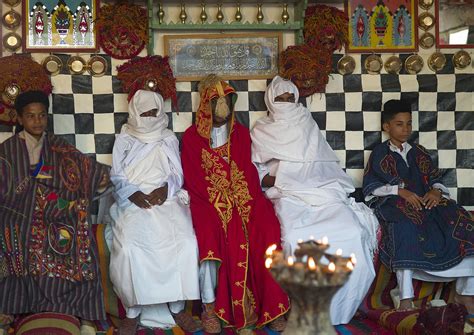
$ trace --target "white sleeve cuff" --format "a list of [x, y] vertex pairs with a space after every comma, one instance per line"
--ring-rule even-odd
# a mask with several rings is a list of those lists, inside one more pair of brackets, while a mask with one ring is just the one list
[[375, 196], [381, 196], [398, 195], [398, 185], [391, 185], [387, 184], [387, 185], [382, 186], [374, 190], [372, 193]]

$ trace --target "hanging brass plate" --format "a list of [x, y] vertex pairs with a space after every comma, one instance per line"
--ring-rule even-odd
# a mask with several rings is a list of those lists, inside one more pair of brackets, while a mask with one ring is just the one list
[[70, 71], [71, 74], [83, 74], [86, 69], [86, 63], [85, 61], [82, 57], [78, 56], [71, 56], [68, 61], [68, 67]]
[[425, 10], [427, 10], [432, 7], [432, 6], [434, 2], [434, 0], [419, 0], [419, 4], [420, 8], [421, 8]]
[[352, 74], [355, 68], [356, 64], [354, 59], [352, 56], [346, 55], [339, 60], [337, 64], [337, 69], [338, 71], [341, 75]]
[[463, 50], [459, 50], [461, 51], [457, 51], [453, 56], [453, 63], [456, 69], [463, 69], [467, 67], [471, 62], [471, 58], [470, 54], [467, 51]]
[[403, 65], [401, 60], [399, 57], [395, 56], [390, 56], [386, 61], [384, 65], [385, 70], [390, 74], [398, 74], [400, 70], [401, 70]]
[[10, 106], [14, 105], [15, 100], [17, 96], [21, 93], [21, 89], [20, 86], [15, 83], [11, 83], [6, 85], [4, 89], [1, 93], [1, 98], [4, 103]]
[[431, 29], [434, 27], [435, 23], [435, 17], [431, 14], [427, 12], [425, 12], [418, 16], [418, 24], [420, 28], [426, 31]]
[[440, 52], [435, 52], [429, 57], [428, 62], [428, 66], [432, 71], [437, 72], [443, 69], [446, 64], [446, 58], [444, 54]]
[[93, 76], [99, 77], [104, 75], [106, 72], [108, 67], [107, 62], [105, 58], [101, 56], [96, 55], [94, 56], [93, 56], [88, 60], [87, 67], [88, 72]]
[[383, 62], [380, 56], [376, 55], [371, 55], [366, 58], [366, 59], [364, 63], [365, 68], [369, 74], [379, 74], [383, 66]]
[[22, 43], [21, 36], [13, 32], [10, 32], [3, 37], [3, 44], [4, 48], [11, 52], [15, 52], [16, 51], [20, 48]]
[[419, 42], [419, 44], [422, 48], [427, 49], [432, 48], [435, 43], [435, 39], [434, 35], [428, 32], [426, 32], [422, 35], [421, 36]]
[[2, 19], [2, 23], [6, 28], [11, 29], [15, 29], [20, 26], [21, 22], [21, 15], [12, 9], [3, 15]]
[[59, 74], [62, 68], [63, 64], [62, 60], [57, 56], [53, 55], [50, 55], [43, 60], [42, 64], [47, 73], [48, 73], [52, 76]]
[[422, 69], [424, 65], [424, 62], [421, 56], [415, 54], [408, 57], [405, 62], [405, 70], [410, 74], [415, 74], [419, 73]]
[[21, 0], [3, 0], [3, 4], [4, 3], [12, 7], [14, 7], [21, 3]]

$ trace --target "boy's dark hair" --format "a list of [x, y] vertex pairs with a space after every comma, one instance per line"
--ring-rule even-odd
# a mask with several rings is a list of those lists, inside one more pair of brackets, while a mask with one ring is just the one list
[[24, 107], [31, 103], [42, 103], [46, 108], [46, 110], [49, 109], [49, 102], [48, 95], [42, 91], [27, 91], [22, 93], [16, 98], [14, 107], [15, 107], [16, 112], [20, 115], [22, 115]]
[[410, 113], [411, 115], [411, 104], [408, 102], [404, 100], [397, 100], [393, 99], [388, 101], [384, 104], [383, 110], [381, 116], [381, 121], [382, 125], [385, 123], [389, 123], [395, 116], [396, 114], [401, 113]]

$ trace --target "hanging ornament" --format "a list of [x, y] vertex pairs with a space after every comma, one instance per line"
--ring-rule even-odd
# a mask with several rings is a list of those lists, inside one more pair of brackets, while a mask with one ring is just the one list
[[107, 54], [118, 59], [129, 59], [139, 54], [144, 48], [148, 39], [148, 22], [146, 9], [134, 4], [122, 3], [111, 5], [106, 5], [101, 8], [96, 24], [98, 35], [100, 45]]
[[235, 21], [237, 22], [241, 22], [242, 18], [241, 9], [240, 3], [237, 3], [237, 6], [235, 16]]
[[[348, 41], [348, 20], [344, 12], [334, 7], [323, 5], [316, 5], [308, 7], [305, 14], [304, 27], [304, 36], [305, 42], [316, 48], [324, 48], [332, 52], [337, 49], [340, 50]], [[357, 20], [356, 29], [360, 40], [368, 27], [365, 23], [363, 18], [360, 15]]]
[[0, 123], [12, 125], [16, 124], [16, 113], [14, 109], [14, 103], [17, 96], [22, 92], [33, 90], [40, 90], [49, 95], [52, 91], [52, 87], [50, 78], [42, 65], [31, 59], [30, 55], [24, 55], [17, 54], [0, 58]]

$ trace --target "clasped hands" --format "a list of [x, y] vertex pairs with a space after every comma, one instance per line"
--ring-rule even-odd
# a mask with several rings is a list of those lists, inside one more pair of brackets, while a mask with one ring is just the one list
[[168, 192], [168, 183], [161, 187], [156, 189], [150, 193], [148, 195], [140, 191], [133, 193], [128, 199], [137, 206], [141, 208], [148, 209], [155, 205], [162, 205], [166, 201]]
[[431, 209], [439, 204], [442, 194], [438, 189], [432, 189], [429, 191], [422, 197], [419, 196], [415, 193], [405, 189], [399, 189], [398, 195], [404, 199], [413, 207], [418, 210], [422, 210], [423, 208], [427, 209]]

